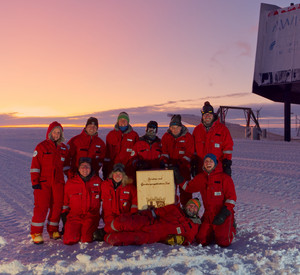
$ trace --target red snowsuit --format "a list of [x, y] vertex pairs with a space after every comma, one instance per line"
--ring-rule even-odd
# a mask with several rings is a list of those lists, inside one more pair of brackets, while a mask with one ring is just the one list
[[112, 220], [118, 216], [123, 213], [133, 213], [137, 212], [137, 192], [136, 187], [132, 184], [126, 184], [118, 186], [115, 191], [112, 179], [108, 179], [103, 182], [101, 186], [101, 190], [102, 210], [103, 220], [105, 224], [105, 232], [111, 232], [111, 224]]
[[90, 180], [85, 183], [78, 173], [77, 175], [67, 181], [64, 191], [64, 201], [63, 212], [68, 212], [63, 239], [64, 244], [73, 244], [79, 242], [92, 242], [93, 238], [93, 233], [98, 227], [100, 219], [100, 204], [101, 184], [102, 180], [97, 175], [93, 175]]
[[196, 154], [199, 159], [199, 171], [201, 171], [203, 164], [203, 159], [206, 154], [210, 153], [214, 154], [217, 158], [218, 162], [222, 163], [223, 159], [231, 160], [232, 158], [233, 145], [233, 141], [230, 133], [227, 127], [223, 124], [217, 119], [209, 129], [208, 132], [205, 127], [202, 123], [195, 127], [193, 133]]
[[[162, 150], [161, 161], [167, 164], [172, 165], [178, 165], [181, 175], [187, 180], [191, 180], [190, 171], [190, 167], [191, 169], [190, 162], [192, 157], [194, 153], [194, 141], [192, 135], [188, 131], [188, 129], [184, 126], [182, 126], [182, 132], [180, 136], [176, 138], [172, 135], [170, 129], [165, 133], [162, 138]], [[186, 204], [188, 200], [192, 198], [192, 195], [187, 193], [180, 188], [180, 201], [182, 205]]]
[[129, 124], [128, 130], [123, 133], [118, 127], [116, 123], [114, 130], [110, 131], [106, 137], [106, 154], [104, 162], [105, 177], [109, 177], [108, 176], [112, 170], [114, 164], [121, 163], [125, 165], [126, 172], [128, 169], [128, 163], [131, 157], [132, 150], [134, 145], [138, 140], [139, 138], [138, 134], [134, 131]]
[[[184, 190], [188, 192], [200, 192], [204, 205], [205, 211], [201, 219], [202, 223], [200, 227], [199, 232], [196, 237], [197, 242], [203, 245], [207, 245], [215, 238], [216, 243], [221, 246], [226, 246], [230, 245], [236, 233], [234, 226], [234, 207], [237, 199], [234, 184], [230, 176], [222, 171], [222, 165], [220, 164], [209, 174], [205, 171], [199, 174], [192, 180], [183, 184], [181, 184]], [[215, 225], [211, 223], [224, 205], [226, 206], [231, 213], [231, 215], [227, 217], [224, 223], [220, 225]]]
[[44, 223], [46, 219], [49, 208], [50, 210], [48, 217], [47, 231], [50, 233], [58, 231], [59, 221], [63, 203], [64, 175], [63, 170], [67, 167], [66, 158], [68, 150], [66, 145], [62, 143], [57, 143], [57, 145], [51, 140], [49, 136], [55, 127], [63, 127], [56, 121], [49, 125], [46, 136], [46, 139], [37, 145], [33, 154], [30, 172], [32, 185], [40, 184], [42, 189], [34, 189], [34, 206], [31, 227], [31, 234], [39, 233], [43, 232]]
[[69, 149], [68, 159], [71, 168], [68, 177], [70, 178], [75, 175], [76, 175], [78, 167], [79, 159], [82, 157], [88, 157], [92, 159], [92, 170], [99, 176], [99, 171], [102, 166], [105, 155], [105, 144], [103, 140], [99, 137], [97, 132], [94, 136], [88, 135], [84, 128], [81, 133], [68, 141]]
[[136, 142], [133, 148], [133, 150], [131, 154], [132, 160], [131, 158], [131, 163], [136, 164], [136, 161], [141, 160], [146, 162], [149, 168], [153, 169], [157, 169], [160, 168], [160, 162], [161, 152], [162, 148], [161, 141], [158, 137], [151, 143], [149, 143], [145, 137], [146, 136], [143, 136]]
[[116, 231], [105, 235], [105, 241], [113, 245], [139, 245], [148, 243], [165, 242], [169, 235], [182, 235], [185, 239], [183, 244], [187, 245], [192, 243], [199, 229], [199, 224], [193, 222], [184, 212], [179, 205], [174, 205], [169, 205], [155, 209], [153, 215], [151, 210], [145, 210], [133, 215], [128, 214], [122, 215], [114, 219], [112, 223], [112, 226]]

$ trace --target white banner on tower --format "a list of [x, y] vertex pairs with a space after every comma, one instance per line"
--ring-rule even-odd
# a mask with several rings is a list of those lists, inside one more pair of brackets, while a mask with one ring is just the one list
[[295, 5], [285, 8], [280, 8], [276, 6], [267, 4], [261, 4], [260, 17], [255, 65], [254, 80], [258, 86], [269, 85], [287, 84], [296, 81], [300, 81], [300, 4]]

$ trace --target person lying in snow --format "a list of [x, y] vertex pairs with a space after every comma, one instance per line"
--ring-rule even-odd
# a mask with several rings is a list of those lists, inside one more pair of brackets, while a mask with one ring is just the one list
[[187, 192], [200, 192], [203, 200], [205, 211], [201, 219], [202, 222], [198, 233], [196, 237], [196, 241], [204, 246], [214, 242], [220, 246], [226, 247], [231, 244], [236, 233], [234, 218], [234, 209], [237, 197], [236, 196], [235, 187], [231, 177], [222, 171], [222, 163], [218, 164], [217, 157], [213, 154], [208, 154], [204, 157], [203, 172], [199, 174], [190, 181], [184, 181], [183, 177], [180, 178], [179, 171], [175, 171], [175, 182], [181, 182], [180, 186]]
[[124, 214], [114, 219], [111, 223], [111, 230], [104, 236], [104, 240], [108, 243], [114, 246], [129, 245], [139, 245], [160, 242], [172, 245], [177, 244], [187, 245], [192, 243], [198, 231], [201, 222], [198, 214], [201, 204], [199, 200], [194, 198], [189, 200], [183, 209], [178, 205], [173, 204], [158, 208], [154, 208], [150, 210], [142, 210], [135, 214]]

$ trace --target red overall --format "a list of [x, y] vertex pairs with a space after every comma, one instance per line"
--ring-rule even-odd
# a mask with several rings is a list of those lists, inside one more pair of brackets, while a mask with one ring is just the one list
[[182, 235], [185, 239], [183, 244], [187, 245], [192, 243], [199, 229], [199, 224], [194, 223], [184, 212], [179, 205], [167, 205], [167, 206], [155, 209], [153, 215], [151, 210], [142, 211], [137, 214], [132, 215], [128, 214], [122, 215], [114, 219], [112, 223], [114, 229], [114, 232], [105, 235], [105, 241], [113, 245], [139, 245], [148, 243], [165, 242], [169, 235]]
[[137, 160], [141, 160], [145, 161], [148, 165], [149, 169], [156, 169], [160, 168], [160, 160], [162, 147], [160, 138], [156, 138], [150, 145], [149, 141], [148, 143], [144, 137], [141, 137], [135, 144], [132, 151], [131, 156], [132, 157], [131, 162], [132, 163]]
[[67, 152], [67, 147], [64, 143], [55, 144], [48, 136], [55, 127], [62, 127], [58, 122], [54, 122], [49, 125], [46, 136], [46, 139], [37, 145], [33, 154], [30, 172], [32, 185], [40, 184], [42, 189], [34, 189], [34, 206], [31, 227], [31, 234], [39, 233], [43, 232], [44, 223], [46, 219], [49, 208], [50, 210], [48, 217], [47, 231], [50, 233], [58, 231], [59, 221], [63, 203], [64, 175], [63, 171], [67, 166], [66, 160]]
[[69, 148], [68, 160], [71, 168], [68, 177], [70, 178], [75, 175], [76, 175], [78, 167], [79, 159], [82, 157], [88, 157], [92, 159], [92, 167], [93, 171], [95, 171], [97, 175], [99, 175], [99, 171], [103, 164], [104, 159], [105, 155], [105, 144], [103, 140], [99, 137], [97, 132], [94, 136], [88, 135], [83, 128], [83, 131], [78, 135], [69, 140], [68, 144]]
[[[173, 136], [169, 130], [163, 135], [162, 140], [162, 153], [161, 160], [166, 163], [172, 165], [178, 165], [181, 175], [187, 180], [191, 180], [190, 171], [190, 167], [191, 169], [190, 162], [192, 157], [194, 153], [194, 141], [192, 135], [189, 133], [187, 127], [183, 126], [182, 134], [176, 138]], [[191, 194], [186, 192], [180, 188], [180, 201], [182, 205], [186, 204], [188, 200], [192, 198]]]
[[111, 223], [113, 219], [123, 213], [133, 213], [137, 212], [137, 194], [136, 187], [132, 184], [120, 185], [115, 189], [113, 185], [112, 179], [108, 179], [103, 182], [101, 186], [101, 190], [102, 210], [103, 220], [105, 224], [105, 231], [110, 233], [111, 229]]
[[[200, 227], [199, 232], [196, 237], [197, 242], [203, 245], [207, 245], [211, 243], [214, 238], [217, 244], [224, 247], [230, 245], [236, 233], [234, 226], [234, 208], [236, 201], [236, 194], [234, 184], [230, 176], [222, 172], [222, 165], [220, 164], [209, 174], [205, 171], [199, 174], [192, 180], [183, 184], [182, 185], [184, 190], [188, 192], [200, 192], [204, 205], [205, 211], [201, 219], [202, 223]], [[220, 225], [215, 225], [211, 223], [224, 205], [226, 206], [231, 213], [231, 215], [227, 217], [224, 223]]]
[[231, 160], [232, 158], [233, 145], [233, 141], [230, 133], [227, 127], [223, 124], [217, 119], [209, 129], [208, 132], [205, 127], [202, 123], [195, 127], [193, 133], [196, 154], [199, 159], [199, 171], [201, 171], [203, 163], [203, 159], [207, 153], [211, 153], [216, 156], [219, 163], [222, 163], [223, 159], [227, 159]]
[[134, 131], [130, 125], [129, 126], [128, 130], [123, 133], [115, 126], [114, 130], [110, 131], [106, 137], [106, 154], [104, 162], [104, 169], [107, 178], [111, 171], [112, 171], [113, 165], [117, 163], [121, 163], [125, 165], [126, 173], [128, 169], [128, 163], [131, 157], [132, 150], [134, 145], [138, 140], [139, 138], [138, 134]]
[[93, 238], [93, 233], [99, 225], [100, 217], [101, 184], [102, 180], [96, 175], [95, 175], [85, 183], [78, 173], [76, 176], [68, 180], [65, 186], [65, 188], [63, 212], [68, 212], [67, 219], [65, 226], [65, 231], [63, 237], [63, 242], [66, 244], [73, 244], [79, 242], [92, 242]]

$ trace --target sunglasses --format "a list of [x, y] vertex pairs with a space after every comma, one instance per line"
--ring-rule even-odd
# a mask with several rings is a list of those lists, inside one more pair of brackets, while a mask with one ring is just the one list
[[210, 110], [211, 111], [201, 111], [202, 114], [208, 113], [212, 114], [214, 112]]

